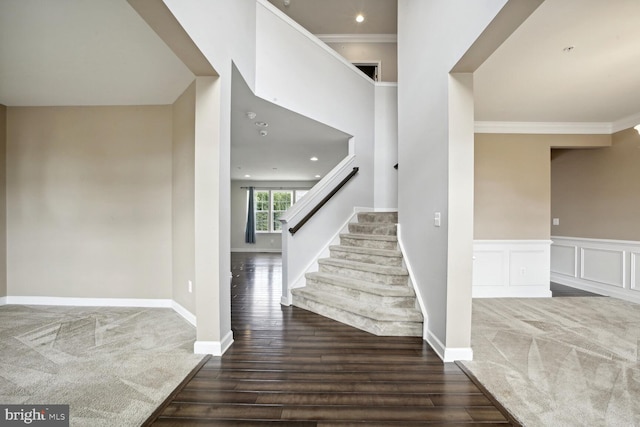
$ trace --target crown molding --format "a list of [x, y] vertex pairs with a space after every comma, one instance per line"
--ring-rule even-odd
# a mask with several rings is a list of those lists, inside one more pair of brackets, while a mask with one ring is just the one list
[[318, 34], [315, 36], [325, 43], [397, 43], [397, 34]]
[[614, 131], [612, 123], [600, 122], [591, 123], [587, 122], [504, 122], [476, 121], [474, 127], [475, 133], [503, 133], [526, 134], [612, 134]]
[[621, 119], [612, 123], [612, 129], [613, 133], [621, 131], [627, 129], [632, 128], [639, 124], [640, 124], [640, 113], [638, 113]]

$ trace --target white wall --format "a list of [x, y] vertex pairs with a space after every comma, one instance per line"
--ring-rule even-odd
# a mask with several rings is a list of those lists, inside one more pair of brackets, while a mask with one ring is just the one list
[[234, 180], [231, 184], [231, 252], [281, 252], [282, 248], [282, 233], [256, 233], [256, 244], [251, 244], [245, 243], [245, 236], [247, 213], [248, 190], [245, 187], [254, 186], [256, 190], [267, 189], [288, 189], [292, 188], [299, 189], [309, 189], [315, 185], [316, 181], [244, 181]]
[[397, 208], [398, 176], [398, 171], [392, 167], [398, 163], [398, 137], [397, 94], [397, 84], [377, 84], [375, 88], [375, 165], [374, 188], [374, 207], [379, 208]]
[[[450, 129], [456, 125], [449, 120], [449, 72], [507, 1], [499, 0], [478, 2], [469, 0], [398, 0], [398, 127], [399, 131], [398, 152], [399, 161], [398, 194], [399, 219], [407, 262], [411, 264], [420, 293], [427, 311], [428, 320], [426, 337], [435, 349], [446, 359], [446, 349], [470, 349], [470, 315], [471, 283], [452, 283], [452, 289], [448, 289], [448, 263], [457, 255], [449, 252], [449, 216], [457, 212], [449, 212], [449, 195]], [[460, 307], [448, 306], [448, 292], [457, 292], [456, 286], [461, 286]], [[464, 251], [457, 260], [466, 271], [471, 271], [471, 254]], [[473, 211], [473, 195], [467, 203], [450, 206], [455, 210], [459, 209]], [[470, 236], [457, 236], [462, 245], [471, 247], [473, 236], [471, 231]], [[442, 214], [442, 227], [434, 227], [433, 217], [437, 211]], [[457, 315], [463, 321], [456, 324], [452, 317], [459, 307]], [[473, 170], [473, 158], [471, 157], [471, 174]]]
[[13, 107], [8, 109], [7, 159], [7, 260], [8, 296], [171, 299], [171, 147], [172, 131], [171, 106], [140, 106], [135, 107]]
[[[334, 51], [269, 4], [259, 1], [257, 13], [257, 22], [256, 95], [351, 135], [350, 150], [354, 166], [360, 167], [360, 172], [309, 222], [294, 236], [286, 235], [287, 242], [283, 245], [283, 270], [285, 293], [327, 243], [327, 237], [340, 229], [345, 220], [351, 216], [354, 206], [373, 206], [374, 158], [374, 83]], [[293, 226], [303, 216], [352, 169], [342, 174], [329, 174], [322, 179], [323, 190], [312, 191], [305, 203], [288, 218], [292, 220], [287, 226]]]
[[[374, 85], [336, 53], [294, 24], [265, 0], [165, 0], [166, 5], [219, 74], [219, 129], [213, 156], [203, 159], [199, 166], [196, 138], [196, 239], [200, 238], [198, 231], [199, 216], [208, 230], [216, 228], [218, 235], [211, 237], [217, 241], [217, 280], [204, 283], [197, 279], [198, 340], [202, 340], [200, 315], [206, 316], [217, 331], [209, 335], [211, 341], [224, 346], [225, 338], [230, 334], [230, 298], [229, 293], [231, 221], [230, 205], [230, 120], [232, 60], [256, 95], [354, 136], [351, 146], [351, 153], [356, 155], [362, 178], [355, 181], [336, 198], [334, 203], [324, 209], [323, 218], [307, 226], [307, 235], [302, 246], [294, 248], [292, 254], [303, 257], [292, 262], [303, 271], [306, 256], [314, 252], [323, 245], [324, 230], [336, 228], [341, 219], [349, 216], [355, 204], [369, 206], [373, 204]], [[215, 185], [218, 192], [210, 195], [218, 200], [218, 215], [208, 217], [198, 210], [199, 198], [206, 195], [198, 192], [198, 168], [208, 167], [219, 171], [217, 178], [209, 185]], [[196, 240], [196, 276], [200, 262], [210, 261], [214, 252], [199, 254]], [[202, 295], [202, 287], [215, 289], [219, 295]], [[204, 223], [220, 220], [216, 225]]]

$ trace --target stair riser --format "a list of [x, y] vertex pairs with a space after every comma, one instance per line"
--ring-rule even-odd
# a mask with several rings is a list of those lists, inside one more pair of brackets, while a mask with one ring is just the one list
[[377, 321], [333, 307], [299, 296], [293, 296], [293, 304], [298, 307], [305, 309], [368, 332], [380, 336], [422, 336], [422, 324], [418, 322], [381, 321]]
[[363, 304], [371, 304], [385, 307], [406, 308], [416, 308], [416, 297], [386, 296], [381, 296], [354, 289], [342, 287], [338, 285], [312, 279], [307, 279], [307, 286], [312, 286], [316, 289], [339, 296], [352, 299]]
[[359, 270], [355, 270], [350, 268], [325, 264], [321, 264], [319, 270], [321, 272], [331, 273], [344, 276], [351, 277], [370, 282], [392, 285], [408, 285], [408, 275], [391, 275]]
[[374, 223], [378, 222], [395, 224], [398, 223], [398, 216], [397, 212], [387, 212], [383, 213], [382, 212], [378, 213], [359, 213], [357, 216], [359, 223]]
[[360, 247], [365, 248], [376, 249], [397, 250], [398, 246], [397, 241], [384, 241], [352, 238], [348, 236], [342, 236], [340, 240], [340, 244], [346, 246]]
[[338, 249], [330, 249], [330, 256], [332, 258], [341, 259], [365, 263], [388, 266], [401, 267], [402, 265], [402, 258], [398, 257], [391, 257], [379, 255], [355, 253], [347, 251], [342, 251]]
[[393, 236], [397, 236], [397, 228], [395, 225], [385, 224], [370, 224], [350, 223], [348, 227], [350, 233], [376, 235]]

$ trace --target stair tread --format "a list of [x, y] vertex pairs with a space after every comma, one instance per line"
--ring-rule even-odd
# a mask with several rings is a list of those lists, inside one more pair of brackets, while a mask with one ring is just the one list
[[348, 233], [343, 233], [339, 235], [341, 238], [344, 237], [357, 239], [370, 240], [388, 241], [393, 242], [397, 242], [397, 235], [378, 235], [370, 234]]
[[402, 267], [380, 265], [355, 261], [332, 258], [325, 258], [317, 260], [319, 265], [330, 265], [338, 267], [344, 267], [356, 270], [389, 275], [408, 275], [408, 271]]
[[380, 322], [388, 321], [414, 323], [423, 321], [423, 317], [420, 311], [416, 308], [383, 307], [378, 305], [368, 305], [354, 304], [352, 300], [319, 290], [307, 287], [297, 288], [292, 290], [293, 296], [299, 296], [348, 312]]
[[322, 272], [314, 272], [305, 274], [307, 278], [325, 282], [327, 283], [377, 295], [382, 296], [414, 297], [415, 295], [414, 291], [409, 286], [389, 285], [375, 283], [355, 278]]
[[376, 255], [389, 257], [396, 258], [402, 258], [402, 253], [398, 250], [394, 250], [371, 248], [354, 246], [344, 245], [332, 245], [329, 250], [335, 250], [348, 252], [361, 254]]

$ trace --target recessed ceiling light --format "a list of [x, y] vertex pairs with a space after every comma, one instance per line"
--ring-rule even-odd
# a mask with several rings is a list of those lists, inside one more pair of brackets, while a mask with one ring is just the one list
[[249, 178], [252, 176], [248, 174], [245, 174], [244, 176], [245, 178]]
[[247, 118], [251, 120], [255, 119], [256, 115], [256, 113], [254, 112], [247, 112], [246, 114]]
[[364, 22], [365, 19], [363, 15], [362, 14], [358, 14], [355, 19], [357, 23], [361, 23]]
[[266, 130], [262, 129], [259, 132], [260, 135], [264, 137], [268, 135], [268, 132]]
[[315, 178], [321, 178], [321, 175], [315, 175]]
[[260, 121], [256, 122], [255, 121], [255, 125], [259, 127], [268, 127], [268, 123]]
[[314, 156], [310, 158], [310, 161], [318, 161], [318, 158]]

